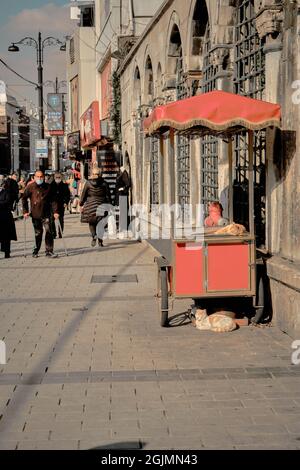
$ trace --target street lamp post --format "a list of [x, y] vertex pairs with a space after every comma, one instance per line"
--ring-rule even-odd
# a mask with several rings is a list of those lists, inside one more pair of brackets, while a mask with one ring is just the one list
[[44, 123], [43, 102], [43, 50], [43, 46], [41, 37], [41, 33], [39, 31], [38, 40], [38, 47], [37, 51], [38, 57], [37, 56], [38, 70], [38, 93], [39, 113], [40, 135], [40, 139], [44, 139]]
[[45, 47], [59, 45], [61, 51], [66, 51], [66, 43], [64, 43], [58, 39], [50, 36], [46, 37], [43, 41], [40, 31], [38, 34], [38, 40], [31, 37], [26, 37], [17, 42], [11, 44], [8, 49], [9, 52], [19, 52], [19, 48], [18, 45], [23, 45], [28, 46], [35, 47], [37, 52], [38, 84], [37, 82], [38, 96], [39, 122], [39, 138], [44, 140], [44, 117], [43, 94], [43, 73], [44, 51]]

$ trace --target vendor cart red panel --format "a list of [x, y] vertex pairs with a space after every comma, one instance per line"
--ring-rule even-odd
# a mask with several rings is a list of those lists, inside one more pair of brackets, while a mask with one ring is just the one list
[[251, 266], [249, 246], [246, 242], [246, 244], [229, 244], [223, 245], [213, 244], [208, 246], [208, 291], [234, 291], [238, 290], [242, 291], [246, 291], [250, 290], [250, 285], [251, 279], [249, 273], [249, 269]]
[[200, 296], [204, 294], [204, 287], [203, 244], [179, 243], [175, 245], [175, 256], [176, 276], [175, 287], [177, 295], [184, 296], [190, 296], [191, 293]]
[[176, 297], [181, 298], [196, 298], [242, 296], [251, 296], [255, 295], [255, 239], [248, 234], [242, 236], [229, 236], [215, 235], [210, 232], [203, 235], [203, 242], [177, 240], [173, 240], [173, 267], [172, 271], [173, 275], [172, 290]]

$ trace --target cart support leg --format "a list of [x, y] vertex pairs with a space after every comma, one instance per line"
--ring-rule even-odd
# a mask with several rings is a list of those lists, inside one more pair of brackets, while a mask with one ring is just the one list
[[163, 327], [167, 327], [169, 323], [168, 316], [169, 311], [168, 286], [168, 269], [166, 268], [161, 270], [161, 326]]

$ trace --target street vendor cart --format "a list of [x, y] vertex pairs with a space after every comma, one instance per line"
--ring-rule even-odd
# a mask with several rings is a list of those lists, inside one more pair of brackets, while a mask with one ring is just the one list
[[163, 327], [168, 326], [171, 300], [181, 298], [190, 298], [204, 303], [224, 299], [250, 299], [254, 309], [262, 309], [264, 301], [262, 284], [257, 281], [256, 235], [255, 231], [254, 204], [253, 155], [254, 132], [272, 127], [280, 127], [281, 110], [279, 105], [265, 102], [221, 91], [214, 91], [156, 108], [144, 122], [144, 130], [147, 135], [159, 135], [162, 140], [164, 132], [198, 136], [213, 135], [223, 139], [227, 143], [228, 155], [228, 202], [229, 224], [234, 224], [233, 197], [233, 142], [234, 136], [246, 131], [248, 135], [249, 169], [249, 226], [247, 231], [241, 234], [224, 233], [219, 234], [215, 228], [204, 228], [202, 239], [179, 238], [173, 237], [170, 242], [172, 246], [172, 259], [158, 258], [158, 278], [159, 282], [158, 295], [160, 302], [161, 323]]

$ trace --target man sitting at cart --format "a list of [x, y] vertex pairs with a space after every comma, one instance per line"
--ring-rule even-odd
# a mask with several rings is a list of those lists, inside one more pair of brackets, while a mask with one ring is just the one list
[[204, 223], [206, 228], [217, 227], [223, 227], [228, 225], [229, 221], [225, 218], [223, 218], [223, 208], [221, 204], [216, 201], [209, 204], [209, 216], [206, 218]]

